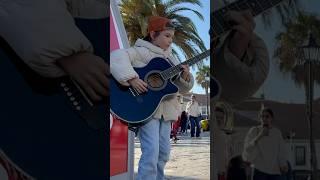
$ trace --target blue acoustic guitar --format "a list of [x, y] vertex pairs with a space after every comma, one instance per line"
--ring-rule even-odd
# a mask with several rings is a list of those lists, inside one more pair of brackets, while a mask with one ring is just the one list
[[[0, 45], [0, 80], [1, 84], [0, 95], [1, 102], [0, 111], [0, 149], [20, 168], [32, 177], [42, 180], [60, 180], [83, 179], [105, 180], [109, 178], [108, 171], [109, 167], [108, 154], [108, 144], [109, 140], [107, 117], [109, 117], [109, 109], [107, 100], [94, 104], [90, 100], [77, 84], [69, 77], [64, 77], [56, 79], [43, 78], [36, 73], [25, 64], [15, 53], [5, 41], [1, 38]], [[101, 57], [107, 62], [109, 45], [107, 41], [109, 18], [96, 20], [80, 19], [76, 19], [76, 24], [91, 42], [95, 50], [95, 54]]]
[[133, 68], [138, 74], [141, 79], [145, 81], [148, 85], [148, 90], [146, 93], [140, 94], [130, 87], [120, 85], [113, 77], [110, 81], [110, 87], [111, 91], [110, 100], [110, 104], [111, 112], [115, 114], [119, 118], [124, 121], [134, 126], [138, 126], [148, 122], [148, 119], [154, 114], [162, 99], [168, 95], [176, 93], [179, 89], [172, 83], [172, 78], [179, 74], [181, 71], [181, 65], [187, 65], [191, 66], [204, 58], [208, 57], [210, 53], [210, 49], [180, 64], [175, 66], [171, 66], [169, 62], [162, 58], [158, 57], [151, 60], [145, 67], [139, 68]]

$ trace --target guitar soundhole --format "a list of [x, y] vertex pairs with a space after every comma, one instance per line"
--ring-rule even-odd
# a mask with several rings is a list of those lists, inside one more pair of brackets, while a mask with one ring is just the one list
[[153, 73], [149, 74], [146, 80], [147, 83], [149, 87], [154, 88], [161, 88], [164, 84], [164, 82], [159, 73]]

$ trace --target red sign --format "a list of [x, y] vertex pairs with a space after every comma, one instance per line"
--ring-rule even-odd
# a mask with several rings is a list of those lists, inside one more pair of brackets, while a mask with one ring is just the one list
[[[110, 115], [110, 176], [113, 176], [118, 174], [125, 173], [128, 171], [128, 127], [120, 121]], [[113, 15], [114, 14], [110, 13], [110, 52], [113, 50], [117, 49], [122, 48], [121, 38], [115, 21], [114, 20]], [[111, 9], [110, 12], [112, 12]]]
[[128, 162], [128, 127], [122, 123], [122, 122], [115, 118], [113, 118], [112, 127], [110, 130], [110, 175], [112, 176], [123, 173], [129, 171], [127, 170]]

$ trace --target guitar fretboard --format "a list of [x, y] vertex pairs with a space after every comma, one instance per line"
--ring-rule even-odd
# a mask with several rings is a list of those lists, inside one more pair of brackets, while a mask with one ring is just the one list
[[227, 6], [216, 11], [211, 14], [211, 20], [212, 20], [211, 24], [213, 24], [213, 29], [210, 30], [213, 32], [211, 32], [213, 36], [218, 37], [222, 35], [224, 33], [230, 30], [232, 26], [227, 22], [224, 19], [225, 14], [230, 10], [240, 11], [243, 10], [250, 9], [254, 17], [269, 9], [279, 4], [282, 0], [239, 0], [235, 2], [227, 5]]
[[191, 66], [198, 62], [199, 61], [209, 56], [210, 54], [210, 49], [209, 49], [192, 58], [177, 65], [167, 69], [161, 72], [161, 76], [166, 80], [171, 78], [175, 76], [176, 75], [181, 72], [181, 65], [187, 65]]

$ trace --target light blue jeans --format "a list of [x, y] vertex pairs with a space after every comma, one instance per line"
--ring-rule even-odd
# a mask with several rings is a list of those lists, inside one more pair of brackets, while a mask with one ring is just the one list
[[169, 159], [170, 153], [170, 142], [171, 122], [153, 118], [153, 119], [143, 126], [139, 128], [138, 136], [140, 140], [142, 153], [140, 158], [137, 177], [136, 180], [164, 180], [165, 176], [164, 175], [164, 169], [165, 165]]

